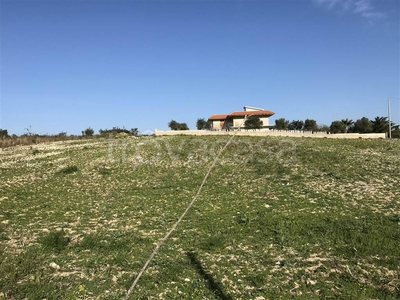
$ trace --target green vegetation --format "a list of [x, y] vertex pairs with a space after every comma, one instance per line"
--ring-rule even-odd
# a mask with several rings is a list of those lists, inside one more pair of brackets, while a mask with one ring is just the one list
[[310, 131], [314, 132], [318, 131], [318, 128], [316, 120], [311, 119], [307, 119], [304, 121], [304, 125], [303, 129], [306, 131]]
[[74, 173], [78, 171], [78, 167], [76, 166], [68, 166], [63, 168], [56, 173], [61, 174], [65, 175]]
[[117, 136], [118, 134], [122, 135], [126, 134], [127, 135], [137, 136], [139, 133], [138, 128], [133, 128], [129, 130], [128, 130], [123, 127], [124, 128], [120, 128], [117, 126], [110, 129], [100, 129], [99, 132], [100, 136], [104, 137]]
[[212, 126], [212, 124], [211, 120], [207, 120], [207, 121], [203, 118], [198, 118], [196, 122], [196, 126], [197, 130], [210, 130]]
[[304, 122], [300, 120], [294, 120], [288, 124], [288, 129], [291, 130], [302, 130], [304, 125]]
[[171, 120], [168, 124], [168, 128], [169, 126], [171, 130], [189, 130], [187, 123], [180, 123], [174, 120]]
[[9, 137], [8, 130], [4, 129], [0, 129], [0, 139], [8, 138]]
[[254, 129], [252, 130], [260, 129], [263, 127], [263, 123], [258, 116], [250, 116], [245, 120], [244, 125], [245, 129]]
[[[284, 118], [280, 118], [275, 120], [275, 129], [282, 130], [295, 130], [314, 131], [312, 132], [320, 131], [334, 133], [383, 133], [388, 132], [389, 128], [389, 122], [387, 117], [381, 117], [377, 116], [374, 120], [369, 120], [368, 118], [364, 117], [354, 122], [353, 120], [346, 118], [347, 119], [337, 120], [333, 121], [329, 127], [325, 125], [317, 125], [316, 121], [312, 119], [306, 119], [304, 122], [300, 120], [294, 120], [290, 122]], [[400, 138], [400, 126], [392, 122], [391, 125], [392, 134], [392, 138]]]
[[83, 132], [82, 130], [82, 135], [89, 137], [92, 137], [94, 134], [94, 130], [90, 127], [86, 128]]
[[368, 118], [364, 117], [362, 118], [357, 120], [354, 124], [350, 129], [351, 132], [367, 133], [371, 133], [373, 132], [372, 123]]
[[284, 118], [280, 118], [275, 120], [275, 128], [279, 130], [287, 130], [289, 125], [289, 121]]
[[344, 132], [345, 133], [347, 133], [350, 127], [354, 125], [354, 121], [350, 119], [350, 121], [347, 117], [346, 119], [342, 119], [341, 122], [344, 126], [345, 127]]
[[[331, 139], [243, 137], [237, 136], [222, 154], [197, 201], [173, 234], [150, 264], [130, 299], [264, 299], [400, 299], [399, 265], [400, 249], [400, 186], [397, 181], [400, 171], [399, 140], [341, 140]], [[0, 152], [0, 181], [2, 185], [0, 201], [0, 299], [122, 299], [158, 241], [173, 225], [196, 193], [215, 155], [228, 142], [229, 136], [129, 137], [118, 139], [92, 139], [34, 145], [39, 152], [34, 156], [30, 147], [7, 148]]]
[[332, 134], [339, 133], [345, 133], [346, 129], [346, 125], [341, 121], [340, 121], [336, 120], [338, 121], [333, 121], [330, 126], [330, 133], [334, 133]]

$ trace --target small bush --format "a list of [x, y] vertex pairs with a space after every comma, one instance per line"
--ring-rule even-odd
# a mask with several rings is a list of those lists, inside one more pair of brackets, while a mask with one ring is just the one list
[[78, 167], [76, 166], [68, 166], [64, 168], [57, 172], [60, 174], [66, 175], [69, 174], [74, 173], [78, 171]]
[[4, 129], [0, 129], [0, 139], [7, 138], [9, 137], [8, 130]]
[[35, 148], [32, 152], [33, 155], [39, 154], [40, 152], [40, 150], [36, 149]]
[[68, 245], [70, 241], [70, 238], [65, 236], [65, 232], [63, 231], [53, 231], [41, 239], [41, 243], [44, 248], [53, 250], [59, 252], [65, 249]]
[[119, 133], [114, 137], [119, 138], [125, 138], [129, 136], [129, 134], [125, 132], [121, 132]]
[[83, 131], [82, 130], [82, 135], [87, 136], [91, 136], [89, 137], [93, 136], [94, 132], [94, 130], [90, 127], [88, 127], [88, 128]]
[[105, 168], [100, 168], [99, 170], [99, 174], [100, 174], [104, 176], [109, 175], [111, 174], [111, 170], [109, 168], [103, 167]]

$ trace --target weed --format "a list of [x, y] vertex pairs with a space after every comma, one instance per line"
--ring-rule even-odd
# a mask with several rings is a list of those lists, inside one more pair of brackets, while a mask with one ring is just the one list
[[99, 174], [104, 175], [102, 176], [111, 175], [111, 169], [107, 168], [103, 167], [105, 168], [100, 168], [99, 170]]
[[68, 166], [58, 171], [58, 175], [59, 174], [65, 175], [74, 173], [78, 171], [78, 167], [76, 166]]
[[35, 148], [32, 152], [33, 155], [39, 154], [40, 152], [40, 150], [36, 149]]
[[40, 241], [43, 248], [58, 252], [60, 252], [67, 248], [70, 242], [70, 238], [66, 236], [65, 232], [63, 230], [59, 231], [52, 231], [50, 232], [46, 235], [42, 237]]

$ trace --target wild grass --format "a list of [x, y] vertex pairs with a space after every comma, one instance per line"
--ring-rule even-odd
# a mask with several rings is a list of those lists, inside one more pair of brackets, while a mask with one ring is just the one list
[[67, 166], [63, 168], [57, 172], [59, 174], [66, 175], [74, 173], [78, 171], [78, 167], [74, 165], [75, 166]]
[[[152, 262], [132, 295], [131, 299], [391, 299], [400, 298], [399, 264], [400, 250], [400, 187], [397, 180], [400, 169], [400, 141], [380, 140], [343, 140], [236, 137], [220, 158], [195, 205]], [[122, 299], [158, 241], [171, 227], [194, 196], [207, 170], [219, 149], [227, 142], [228, 137], [143, 137], [107, 141], [103, 139], [49, 143], [36, 146], [38, 151], [35, 155], [29, 147], [7, 148], [0, 152], [0, 179], [2, 186], [0, 198], [0, 299]]]
[[0, 149], [5, 148], [19, 146], [23, 146], [40, 144], [59, 141], [79, 140], [91, 138], [86, 136], [78, 136], [56, 135], [44, 135], [33, 134], [29, 135], [17, 136], [14, 137], [0, 138]]

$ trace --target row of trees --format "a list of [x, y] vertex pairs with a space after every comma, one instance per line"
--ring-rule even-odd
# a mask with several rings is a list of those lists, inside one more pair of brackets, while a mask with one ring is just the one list
[[[389, 122], [387, 117], [381, 117], [377, 116], [373, 121], [365, 117], [362, 118], [355, 121], [347, 118], [345, 119], [333, 121], [330, 126], [324, 125], [317, 125], [316, 121], [312, 119], [306, 119], [304, 122], [300, 120], [294, 120], [291, 122], [283, 118], [277, 119], [275, 121], [275, 128], [281, 130], [290, 130], [319, 131], [324, 131], [332, 133], [383, 133], [388, 132]], [[396, 136], [399, 130], [399, 126], [392, 122], [392, 132], [393, 132], [392, 136]]]
[[[263, 124], [259, 117], [255, 116], [251, 116], [245, 121], [244, 125], [246, 129], [258, 129], [262, 128]], [[199, 118], [196, 123], [197, 130], [211, 130], [212, 128], [212, 122], [209, 120], [206, 121], [204, 118]], [[171, 130], [189, 130], [189, 129], [186, 123], [180, 123], [174, 120], [171, 120], [168, 124]]]
[[[111, 129], [100, 129], [99, 131], [99, 135], [103, 137], [107, 137], [111, 135], [114, 136], [121, 133], [126, 133], [124, 134], [136, 136], [139, 134], [138, 128], [133, 128], [129, 130], [124, 128], [114, 127]], [[88, 137], [94, 136], [94, 130], [90, 127], [89, 127], [82, 131], [82, 135]]]
[[[330, 126], [330, 132], [333, 133], [348, 133], [346, 132], [355, 133], [389, 133], [389, 122], [387, 117], [381, 117], [377, 116], [373, 121], [365, 117], [354, 121], [350, 119], [345, 119], [333, 121]], [[391, 127], [392, 133], [396, 136], [398, 135], [399, 125], [397, 125], [393, 122], [391, 122]]]
[[[137, 136], [139, 133], [138, 128], [133, 128], [129, 130], [124, 128], [114, 127], [111, 129], [100, 129], [99, 131], [99, 135], [102, 136], [109, 136], [110, 134], [114, 136], [115, 135], [121, 133], [125, 133], [129, 135]], [[19, 136], [13, 134], [10, 136], [7, 129], [0, 129], [0, 139], [11, 138], [15, 138]], [[91, 137], [95, 135], [95, 130], [90, 127], [87, 128], [81, 132], [82, 136]], [[30, 129], [25, 129], [25, 133], [20, 136], [22, 137], [43, 136], [48, 136], [46, 135], [41, 135], [33, 133]], [[67, 132], [61, 132], [58, 134], [53, 136], [62, 137], [67, 137]]]
[[[374, 120], [371, 120], [366, 117], [354, 121], [348, 118], [340, 120], [333, 121], [330, 126], [326, 125], [318, 125], [315, 119], [295, 120], [290, 121], [283, 118], [276, 119], [274, 128], [280, 130], [287, 130], [310, 131], [315, 132], [319, 131], [333, 133], [383, 133], [388, 132], [389, 122], [387, 117], [381, 117], [377, 116]], [[244, 123], [245, 129], [261, 129], [264, 125], [258, 116], [250, 116]], [[210, 120], [207, 121], [203, 118], [198, 118], [196, 124], [197, 130], [212, 130], [212, 124]], [[180, 123], [172, 119], [167, 125], [173, 130], [187, 130], [189, 129], [186, 123]], [[400, 137], [400, 131], [399, 126], [392, 122], [391, 124], [392, 132], [392, 137]]]
[[315, 131], [324, 131], [325, 128], [320, 128], [323, 126], [318, 126], [316, 120], [311, 119], [307, 119], [303, 122], [302, 120], [294, 120], [290, 122], [284, 118], [280, 118], [275, 120], [275, 129], [282, 130], [294, 130]]

